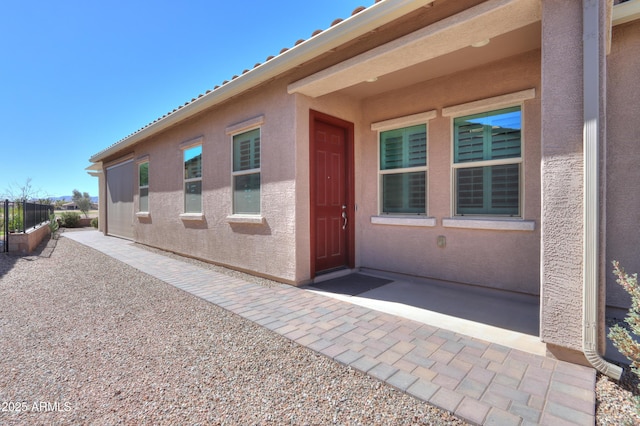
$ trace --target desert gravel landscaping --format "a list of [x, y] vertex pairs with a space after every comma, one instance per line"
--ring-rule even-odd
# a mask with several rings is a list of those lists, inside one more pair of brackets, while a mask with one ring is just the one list
[[365, 375], [336, 363], [261, 327], [73, 241], [60, 237], [54, 250], [46, 249], [38, 256], [0, 255], [0, 352], [3, 361], [0, 365], [0, 400], [7, 410], [0, 412], [0, 424], [348, 424], [465, 424], [450, 414], [436, 409]]
[[[0, 255], [0, 396], [0, 424], [382, 424], [466, 424], [448, 412], [437, 409], [364, 374], [348, 368], [221, 308], [171, 286], [101, 253], [66, 238], [44, 244], [33, 256]], [[596, 414], [597, 424], [640, 424], [634, 405], [636, 380], [628, 373], [621, 385], [599, 376], [596, 388], [598, 403]], [[188, 259], [182, 260], [221, 272], [222, 268]], [[268, 286], [277, 284], [265, 281], [258, 283]], [[237, 272], [225, 271], [236, 277]]]

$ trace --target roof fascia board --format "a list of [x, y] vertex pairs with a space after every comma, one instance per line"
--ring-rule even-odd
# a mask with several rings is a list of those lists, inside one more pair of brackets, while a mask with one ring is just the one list
[[623, 24], [635, 20], [640, 19], [640, 0], [631, 0], [631, 1], [623, 3], [618, 4], [613, 7], [613, 26]]
[[480, 4], [395, 40], [380, 46], [293, 83], [288, 86], [289, 93], [300, 93], [312, 97], [318, 97], [366, 81], [466, 47], [480, 40], [488, 39], [541, 20], [541, 9], [540, 0], [489, 0]]
[[185, 119], [269, 80], [312, 59], [317, 56], [390, 22], [402, 16], [429, 5], [436, 0], [386, 0], [375, 4], [314, 36], [234, 79], [211, 92], [199, 98], [104, 150], [90, 157], [90, 162], [97, 162], [148, 137], [158, 133], [172, 126]]
[[100, 163], [95, 163], [85, 168], [85, 170], [96, 171], [100, 171], [102, 168]]
[[98, 177], [103, 174], [102, 173], [102, 162], [96, 162], [98, 163], [94, 163], [87, 167], [85, 169], [89, 175], [94, 177]]

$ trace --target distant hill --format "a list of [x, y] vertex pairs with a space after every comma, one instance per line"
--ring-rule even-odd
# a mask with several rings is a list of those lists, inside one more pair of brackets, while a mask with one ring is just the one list
[[[66, 196], [54, 197], [50, 197], [53, 202], [61, 200], [67, 202], [71, 202], [73, 197], [70, 195]], [[98, 197], [96, 196], [92, 197], [90, 197], [92, 203], [98, 203]]]

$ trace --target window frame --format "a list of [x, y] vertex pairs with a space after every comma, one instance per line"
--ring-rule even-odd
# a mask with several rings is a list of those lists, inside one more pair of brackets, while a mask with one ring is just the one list
[[[377, 163], [377, 215], [371, 217], [371, 223], [378, 225], [421, 226], [436, 226], [436, 219], [429, 216], [429, 186], [430, 182], [428, 174], [429, 166], [429, 121], [437, 116], [436, 109], [424, 112], [387, 120], [371, 123], [371, 130], [377, 132], [376, 139]], [[426, 158], [425, 165], [382, 170], [381, 134], [388, 131], [407, 129], [419, 125], [425, 125], [425, 148]], [[383, 180], [385, 175], [415, 172], [424, 172], [425, 180], [425, 201], [424, 212], [417, 213], [405, 212], [384, 212]]]
[[[494, 109], [483, 110], [478, 112], [452, 117], [451, 127], [452, 131], [452, 153], [451, 158], [452, 166], [452, 212], [454, 217], [472, 217], [513, 218], [519, 219], [523, 217], [524, 185], [524, 105], [521, 103], [513, 105]], [[484, 116], [488, 117], [495, 116], [510, 110], [515, 112], [517, 110], [520, 116], [520, 133], [519, 156], [500, 159], [496, 159], [456, 162], [456, 157], [458, 137], [458, 133], [456, 130], [456, 120], [478, 116]], [[518, 205], [516, 214], [495, 212], [491, 206], [487, 207], [483, 204], [483, 208], [488, 212], [479, 212], [465, 213], [459, 212], [458, 199], [459, 186], [458, 183], [458, 170], [478, 168], [482, 170], [484, 176], [487, 173], [486, 168], [498, 166], [507, 166], [509, 165], [518, 165]], [[486, 135], [483, 135], [483, 150], [489, 150], [491, 142], [485, 139]], [[491, 191], [491, 185], [487, 188], [483, 188], [483, 198], [485, 202], [489, 195], [487, 191]], [[488, 180], [486, 175], [483, 180]], [[486, 133], [486, 129], [483, 129], [483, 133]]]
[[[231, 204], [231, 211], [227, 218], [227, 222], [235, 223], [264, 224], [264, 218], [262, 217], [263, 207], [262, 203], [263, 197], [263, 186], [262, 163], [263, 165], [262, 147], [264, 115], [258, 116], [230, 126], [226, 128], [226, 133], [230, 138], [230, 145], [231, 151], [230, 160], [231, 182], [230, 188]], [[258, 130], [259, 146], [258, 163], [260, 167], [242, 170], [235, 170], [235, 145], [236, 137]], [[257, 175], [258, 175], [259, 183], [259, 195], [258, 206], [259, 210], [256, 212], [238, 212], [236, 206], [235, 188], [236, 178], [242, 176]]]
[[[183, 200], [182, 212], [180, 215], [181, 219], [186, 220], [200, 220], [204, 218], [203, 187], [203, 183], [204, 169], [203, 165], [204, 149], [203, 137], [200, 137], [184, 142], [180, 145], [181, 159], [182, 188]], [[185, 156], [188, 150], [200, 147], [200, 153], [201, 157], [200, 162], [200, 176], [192, 178], [187, 178], [185, 165], [186, 161]], [[187, 193], [186, 184], [200, 181], [200, 208], [198, 212], [187, 212]]]
[[[378, 135], [378, 211], [380, 215], [395, 215], [414, 216], [412, 215], [427, 216], [428, 171], [428, 125], [425, 123], [386, 130], [379, 130]], [[410, 146], [409, 141], [404, 139], [409, 136], [404, 133], [410, 129], [415, 128], [424, 126], [425, 142], [424, 148], [425, 152], [424, 165], [393, 168], [383, 169], [383, 159], [382, 155], [383, 147], [383, 134], [390, 132], [401, 132], [402, 136], [401, 149], [403, 158], [402, 162], [409, 162], [411, 158]], [[402, 211], [393, 212], [391, 211], [385, 211], [385, 196], [384, 185], [385, 177], [391, 175], [402, 175], [403, 180], [402, 187]], [[409, 198], [404, 199], [408, 194], [409, 186], [407, 181], [412, 173], [424, 173], [424, 211], [420, 212], [405, 211], [409, 209]]]
[[[137, 168], [138, 205], [137, 206], [139, 211], [135, 214], [139, 217], [148, 217], [150, 210], [150, 206], [149, 175], [150, 165], [149, 156], [139, 158], [136, 162]], [[141, 182], [141, 167], [145, 164], [147, 164], [147, 184], [142, 186]], [[147, 205], [145, 210], [142, 209], [141, 200], [142, 202], [142, 190], [147, 189], [146, 200]]]
[[449, 128], [451, 132], [450, 153], [452, 166], [454, 161], [454, 133], [453, 118], [516, 106], [521, 106], [521, 123], [522, 127], [521, 138], [521, 155], [522, 159], [520, 181], [520, 217], [477, 215], [479, 216], [455, 216], [455, 191], [454, 170], [451, 166], [451, 218], [443, 218], [442, 223], [444, 227], [504, 230], [531, 231], [535, 230], [535, 221], [525, 220], [526, 204], [525, 184], [526, 176], [525, 170], [526, 166], [526, 122], [527, 110], [525, 102], [536, 98], [536, 88], [530, 88], [514, 92], [442, 108], [442, 116], [451, 119]]
[[[257, 163], [261, 165], [261, 141], [262, 135], [261, 126], [257, 127], [240, 132], [231, 135], [232, 145], [232, 157], [231, 178], [232, 182], [231, 186], [232, 198], [232, 215], [252, 215], [259, 216], [262, 211], [262, 193], [261, 170], [261, 166], [245, 169], [236, 170], [236, 139], [242, 136], [253, 132], [258, 131], [258, 146]], [[236, 182], [237, 178], [245, 176], [253, 176], [258, 175], [258, 211], [249, 211], [243, 212], [238, 210], [236, 198]], [[250, 143], [251, 145], [249, 149], [254, 152], [255, 148], [255, 138], [251, 138]], [[249, 155], [252, 157], [257, 154], [253, 152]], [[253, 157], [250, 161], [251, 162], [255, 161]]]

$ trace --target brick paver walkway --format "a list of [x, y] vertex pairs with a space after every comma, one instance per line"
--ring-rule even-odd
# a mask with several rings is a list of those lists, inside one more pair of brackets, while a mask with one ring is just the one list
[[287, 285], [269, 288], [221, 274], [139, 248], [130, 241], [104, 236], [97, 231], [65, 232], [63, 236], [87, 245], [165, 282], [220, 306], [335, 360], [383, 381], [415, 397], [447, 410], [472, 423], [492, 425], [567, 424], [593, 425], [595, 417], [595, 369], [546, 358], [359, 306]]

